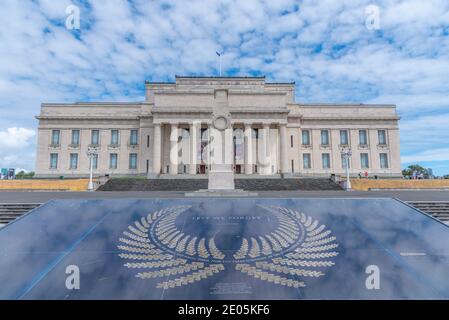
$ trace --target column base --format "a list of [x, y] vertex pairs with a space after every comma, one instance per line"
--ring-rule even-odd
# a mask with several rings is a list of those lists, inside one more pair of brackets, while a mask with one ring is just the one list
[[147, 179], [155, 179], [159, 178], [160, 175], [155, 173], [148, 173], [147, 175]]
[[210, 190], [234, 190], [235, 188], [234, 178], [234, 174], [231, 170], [227, 170], [224, 168], [214, 168], [214, 165], [209, 173], [208, 186], [209, 191]]
[[221, 190], [217, 189], [215, 190], [205, 189], [203, 190], [197, 190], [199, 191], [185, 193], [186, 198], [187, 197], [254, 197], [258, 196], [258, 192], [251, 192], [240, 189], [228, 190], [230, 189]]

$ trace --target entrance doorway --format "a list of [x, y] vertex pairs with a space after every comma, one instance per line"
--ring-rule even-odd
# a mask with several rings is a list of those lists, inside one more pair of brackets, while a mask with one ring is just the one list
[[206, 174], [206, 165], [200, 165], [199, 173], [202, 174]]
[[236, 165], [235, 168], [235, 173], [237, 174], [241, 174], [242, 172], [242, 170], [241, 165]]

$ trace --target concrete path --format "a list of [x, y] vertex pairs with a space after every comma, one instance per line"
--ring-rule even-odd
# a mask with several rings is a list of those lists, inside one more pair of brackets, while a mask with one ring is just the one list
[[[269, 198], [363, 198], [390, 197], [398, 198], [404, 201], [449, 201], [449, 191], [427, 191], [421, 190], [419, 191], [353, 191], [349, 192], [341, 191], [266, 191], [258, 192], [258, 197]], [[105, 199], [128, 198], [184, 198], [184, 192], [173, 192], [161, 191], [159, 192], [60, 192], [0, 192], [0, 203], [44, 203], [53, 199]]]

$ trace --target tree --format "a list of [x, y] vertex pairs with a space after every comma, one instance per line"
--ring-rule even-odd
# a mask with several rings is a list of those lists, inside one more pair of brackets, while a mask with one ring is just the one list
[[402, 172], [403, 176], [407, 177], [418, 176], [423, 175], [424, 179], [428, 179], [433, 177], [433, 170], [430, 168], [425, 168], [417, 164], [412, 164], [414, 165], [409, 165], [406, 169], [402, 170]]
[[25, 171], [21, 171], [16, 174], [16, 179], [20, 179], [18, 180], [25, 179], [31, 179], [33, 178], [35, 174], [34, 172], [30, 172], [26, 173]]

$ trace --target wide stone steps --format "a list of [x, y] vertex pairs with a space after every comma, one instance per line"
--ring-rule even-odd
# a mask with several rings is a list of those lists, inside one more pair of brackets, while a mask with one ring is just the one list
[[9, 223], [14, 220], [33, 209], [41, 205], [42, 204], [34, 203], [25, 203], [5, 204], [1, 204], [0, 202], [0, 226]]
[[448, 224], [449, 224], [449, 201], [412, 201], [407, 203], [418, 209]]
[[[205, 179], [136, 179], [129, 179], [112, 179], [98, 189], [98, 191], [194, 191], [202, 189], [207, 189], [209, 180]], [[269, 178], [265, 179], [258, 179], [253, 178], [249, 179], [235, 179], [235, 185], [236, 189], [242, 189], [248, 191], [279, 191], [312, 190], [342, 190], [340, 186], [329, 179], [312, 179], [308, 178], [296, 179], [273, 179]]]

